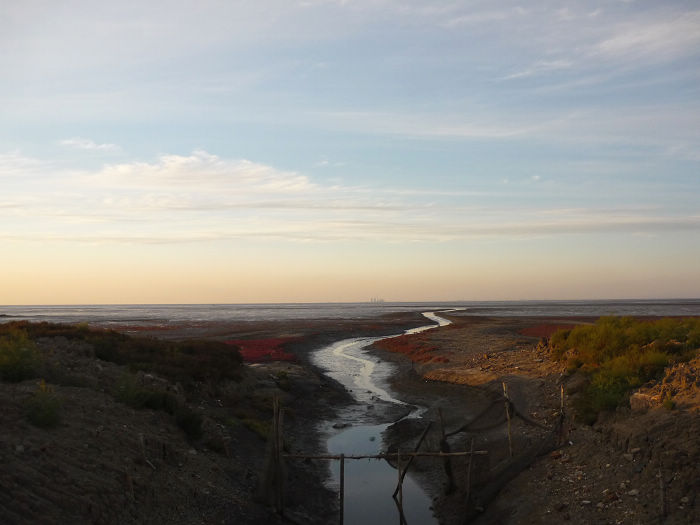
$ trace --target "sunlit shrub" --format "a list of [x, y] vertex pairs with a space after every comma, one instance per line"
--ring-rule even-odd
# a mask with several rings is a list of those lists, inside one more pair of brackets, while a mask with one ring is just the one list
[[627, 402], [629, 393], [651, 379], [659, 377], [665, 367], [671, 363], [689, 359], [696, 355], [700, 344], [700, 319], [693, 318], [687, 319], [667, 318], [655, 321], [641, 321], [626, 317], [602, 317], [593, 325], [581, 325], [569, 330], [561, 330], [553, 334], [550, 341], [553, 359], [560, 359], [568, 355], [567, 368], [571, 374], [577, 369], [589, 377], [589, 383], [575, 403], [578, 414], [586, 422], [593, 423], [600, 411], [613, 409]]

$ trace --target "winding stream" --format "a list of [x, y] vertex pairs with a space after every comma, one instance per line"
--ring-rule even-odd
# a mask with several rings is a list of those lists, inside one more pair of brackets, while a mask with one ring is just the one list
[[[341, 383], [355, 397], [356, 403], [341, 412], [338, 422], [328, 422], [323, 429], [332, 435], [326, 443], [330, 454], [378, 454], [383, 450], [382, 434], [395, 420], [404, 417], [418, 417], [422, 410], [395, 397], [388, 387], [387, 381], [395, 367], [371, 354], [366, 348], [376, 341], [397, 336], [355, 338], [339, 341], [316, 352], [314, 356], [315, 364], [325, 370], [327, 375]], [[345, 498], [344, 523], [352, 525], [384, 524], [398, 519], [398, 512], [392, 494], [397, 483], [397, 470], [387, 462], [382, 460], [350, 460], [345, 462]], [[437, 522], [432, 513], [430, 498], [409, 474], [405, 479], [403, 489], [404, 512], [408, 523], [433, 524]], [[433, 312], [424, 312], [423, 316], [436, 323], [407, 330], [403, 334], [414, 334], [451, 323]], [[377, 424], [375, 412], [397, 412], [398, 417], [391, 421]], [[332, 479], [331, 483], [336, 489], [339, 484], [339, 466], [337, 461], [331, 465]], [[333, 427], [334, 423], [336, 428], [341, 425], [350, 425], [339, 431]]]

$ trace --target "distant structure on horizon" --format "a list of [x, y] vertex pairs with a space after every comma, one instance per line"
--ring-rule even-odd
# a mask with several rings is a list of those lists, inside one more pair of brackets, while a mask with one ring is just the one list
[[385, 302], [386, 301], [382, 298], [371, 298], [369, 302], [372, 304], [381, 304]]

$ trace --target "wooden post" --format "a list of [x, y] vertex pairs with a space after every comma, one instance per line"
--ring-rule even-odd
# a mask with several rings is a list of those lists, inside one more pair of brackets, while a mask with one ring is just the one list
[[560, 414], [563, 415], [564, 413], [564, 386], [562, 383], [560, 386]]
[[510, 405], [510, 400], [508, 396], [507, 386], [505, 382], [502, 383], [505, 401], [505, 407], [507, 422], [508, 442], [509, 450], [509, 454], [512, 459], [513, 456], [512, 439], [511, 428]]
[[339, 524], [343, 525], [344, 521], [344, 467], [345, 459], [344, 454], [340, 454], [340, 469], [339, 476], [340, 480], [339, 493]]
[[282, 418], [279, 399], [274, 396], [273, 402], [272, 437], [272, 469], [272, 486], [274, 493], [273, 499], [276, 512], [282, 516], [284, 513], [284, 488], [283, 484], [284, 472], [282, 461], [283, 461], [283, 446], [282, 423]]
[[470, 453], [467, 463], [466, 484], [466, 497], [467, 503], [468, 505], [470, 500], [471, 482], [472, 464], [474, 452], [474, 438], [471, 438]]
[[[398, 496], [399, 504], [402, 508], [403, 499], [402, 474], [401, 462], [400, 449], [397, 449], [397, 463], [398, 481], [399, 491]], [[404, 522], [403, 521], [400, 516], [400, 523]]]
[[662, 519], [666, 516], [665, 493], [665, 489], [663, 480], [663, 476], [659, 468], [659, 481], [660, 495], [659, 506], [660, 516]]
[[[440, 449], [441, 452], [449, 453], [450, 451], [449, 443], [447, 442], [442, 411], [440, 407], [438, 410], [441, 434]], [[446, 456], [444, 459], [444, 469], [448, 479], [448, 483], [446, 489], [446, 494], [450, 494], [454, 489], [454, 480], [450, 460], [450, 458]]]
[[561, 445], [562, 441], [567, 437], [567, 433], [565, 427], [565, 407], [564, 386], [562, 383], [560, 386], [560, 411], [558, 423], [557, 442], [557, 446]]

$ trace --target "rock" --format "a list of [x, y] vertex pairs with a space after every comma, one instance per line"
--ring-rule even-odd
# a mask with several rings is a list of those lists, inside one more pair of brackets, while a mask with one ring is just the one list
[[681, 502], [685, 504], [689, 502], [689, 498], [687, 497], [682, 497], [680, 500]]
[[336, 422], [333, 426], [332, 424], [332, 428], [337, 429], [341, 429], [349, 427], [351, 425], [348, 423], [341, 422], [337, 423]]
[[623, 454], [623, 456], [626, 460], [631, 461], [633, 461], [633, 454], [627, 453]]
[[640, 447], [636, 447], [629, 450], [631, 451], [628, 451], [632, 454], [636, 454], [640, 452], [641, 450], [641, 448]]
[[654, 396], [647, 394], [636, 392], [630, 398], [630, 408], [634, 411], [645, 411], [654, 406], [659, 405], [659, 396]]
[[583, 500], [582, 499], [581, 504], [587, 506], [585, 505], [590, 505], [591, 503], [591, 501], [589, 500]]
[[639, 494], [639, 490], [635, 489], [634, 489], [627, 491], [627, 495], [632, 496], [636, 496]]

